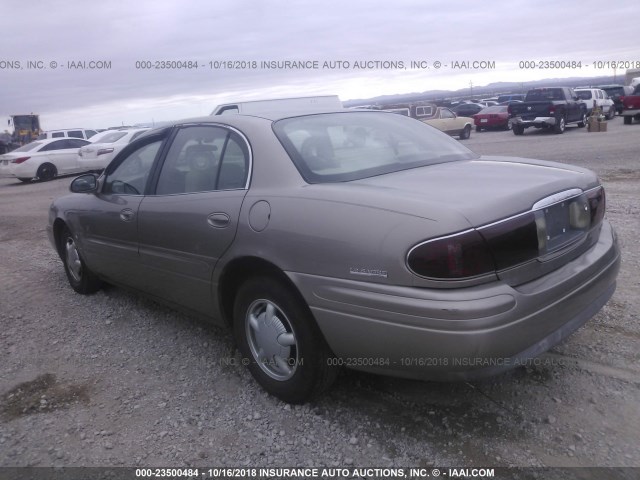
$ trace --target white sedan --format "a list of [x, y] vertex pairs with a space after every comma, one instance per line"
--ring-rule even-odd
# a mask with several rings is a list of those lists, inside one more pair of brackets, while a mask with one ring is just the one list
[[133, 129], [111, 130], [105, 131], [98, 134], [91, 138], [91, 144], [82, 147], [78, 152], [78, 163], [84, 166], [84, 170], [103, 170], [120, 151], [133, 140], [151, 128], [131, 128]]
[[50, 180], [56, 176], [88, 171], [85, 167], [79, 164], [77, 159], [79, 148], [89, 144], [87, 140], [75, 138], [55, 138], [44, 140], [37, 140], [10, 152], [0, 156], [0, 177], [16, 178], [24, 182], [28, 182], [34, 179], [45, 181]]

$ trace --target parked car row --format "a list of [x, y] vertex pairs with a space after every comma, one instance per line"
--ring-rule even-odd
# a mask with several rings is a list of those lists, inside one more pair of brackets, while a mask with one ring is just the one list
[[90, 140], [73, 137], [76, 132], [86, 132], [81, 130], [71, 130], [47, 132], [41, 138], [0, 156], [0, 177], [16, 178], [25, 183], [34, 180], [48, 181], [58, 175], [63, 175], [93, 171], [101, 171], [107, 166], [114, 156], [136, 137], [149, 130], [149, 128], [133, 129], [111, 130], [91, 135]]

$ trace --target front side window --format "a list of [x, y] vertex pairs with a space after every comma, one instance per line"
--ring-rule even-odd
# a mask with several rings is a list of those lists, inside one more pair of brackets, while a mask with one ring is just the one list
[[103, 193], [112, 194], [137, 195], [143, 195], [147, 181], [156, 156], [162, 143], [162, 140], [156, 140], [137, 149], [131, 152], [111, 171], [107, 173], [103, 189]]
[[85, 130], [85, 136], [87, 139], [92, 137], [92, 136], [96, 135], [97, 132], [93, 130]]
[[51, 134], [52, 139], [53, 138], [60, 138], [65, 136], [64, 132], [55, 132]]
[[273, 129], [302, 176], [309, 183], [344, 182], [439, 163], [458, 160], [477, 158], [475, 154], [448, 136], [416, 120], [380, 112], [350, 112], [345, 113], [319, 114], [285, 119], [275, 122]]
[[191, 126], [181, 128], [177, 134], [170, 148], [161, 171], [156, 189], [156, 195], [180, 194], [245, 188], [248, 173], [249, 163], [248, 147], [240, 135], [232, 130], [215, 126]]

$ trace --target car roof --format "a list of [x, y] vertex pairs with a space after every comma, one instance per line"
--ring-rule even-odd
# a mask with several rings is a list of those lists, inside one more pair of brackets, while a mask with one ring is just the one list
[[180, 125], [208, 123], [213, 124], [221, 123], [240, 128], [243, 125], [263, 123], [266, 121], [270, 123], [287, 118], [299, 117], [328, 114], [334, 113], [343, 114], [363, 113], [372, 114], [374, 113], [385, 114], [389, 113], [379, 110], [373, 110], [365, 109], [359, 110], [337, 109], [323, 111], [311, 110], [307, 112], [293, 111], [282, 111], [262, 112], [250, 115], [246, 114], [237, 113], [222, 115], [212, 115], [201, 117], [188, 118], [170, 122], [166, 125], [161, 126], [151, 130], [145, 135], [149, 135], [164, 129]]
[[58, 141], [65, 140], [79, 140], [87, 142], [89, 141], [83, 138], [71, 137], [57, 137], [55, 138], [49, 138], [45, 139], [35, 140], [33, 142], [29, 142], [29, 143], [33, 143], [37, 142], [42, 144], [44, 145]]

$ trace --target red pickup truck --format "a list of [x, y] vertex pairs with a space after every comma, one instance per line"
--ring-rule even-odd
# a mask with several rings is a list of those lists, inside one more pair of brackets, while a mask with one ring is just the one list
[[632, 94], [624, 97], [623, 102], [623, 109], [621, 114], [624, 118], [624, 124], [631, 124], [634, 118], [640, 122], [640, 84], [635, 86], [635, 88]]

